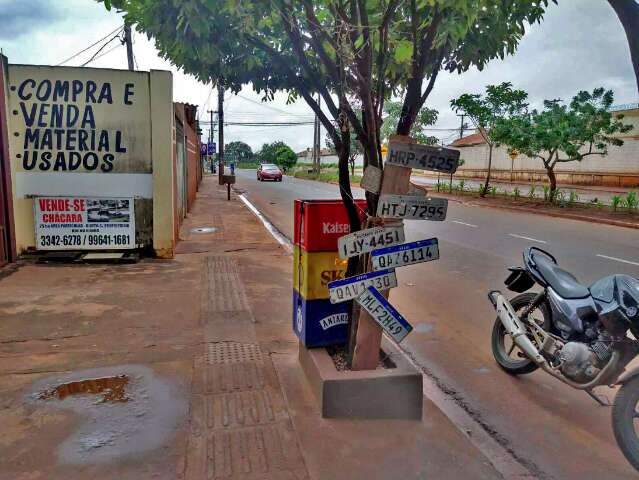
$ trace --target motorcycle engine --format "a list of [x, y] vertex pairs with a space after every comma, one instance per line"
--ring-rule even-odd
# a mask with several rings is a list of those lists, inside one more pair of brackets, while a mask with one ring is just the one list
[[599, 365], [600, 363], [600, 357], [587, 344], [579, 342], [569, 342], [563, 347], [559, 353], [559, 358], [561, 363], [560, 368], [561, 372], [567, 377], [572, 380], [579, 383], [586, 383], [593, 379], [600, 371]]

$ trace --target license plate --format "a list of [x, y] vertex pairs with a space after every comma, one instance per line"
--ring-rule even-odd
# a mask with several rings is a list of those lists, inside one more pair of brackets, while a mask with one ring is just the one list
[[403, 226], [393, 226], [391, 227], [376, 227], [359, 231], [348, 235], [343, 236], [338, 239], [338, 250], [340, 258], [344, 259], [360, 255], [374, 250], [379, 248], [403, 243], [405, 239]]
[[328, 287], [330, 296], [330, 300], [332, 304], [348, 301], [359, 297], [367, 288], [371, 286], [380, 291], [387, 290], [397, 286], [397, 278], [394, 270], [379, 270], [381, 271], [371, 272], [356, 276], [334, 281], [328, 283]]
[[421, 220], [441, 221], [445, 220], [447, 212], [448, 200], [443, 198], [422, 197], [418, 197], [414, 195], [382, 195], [378, 201], [377, 216], [387, 218], [397, 218]]
[[437, 260], [439, 258], [438, 243], [437, 237], [431, 239], [423, 240], [385, 248], [373, 251], [371, 254], [371, 260], [374, 271], [385, 269]]
[[460, 156], [459, 150], [449, 149], [449, 148], [424, 145], [401, 143], [394, 143], [391, 141], [389, 145], [386, 163], [402, 167], [453, 173], [457, 170]]
[[358, 297], [357, 301], [361, 306], [381, 327], [389, 336], [399, 343], [414, 329], [403, 316], [373, 287], [369, 287]]

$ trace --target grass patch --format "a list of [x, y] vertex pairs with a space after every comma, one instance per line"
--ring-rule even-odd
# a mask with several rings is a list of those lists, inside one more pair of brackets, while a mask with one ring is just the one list
[[[339, 179], [339, 175], [337, 169], [323, 169], [319, 174], [313, 173], [309, 173], [307, 168], [295, 170], [293, 177], [298, 178], [323, 182], [332, 183], [338, 183]], [[361, 175], [355, 175], [350, 177], [352, 183], [359, 183], [361, 180]]]

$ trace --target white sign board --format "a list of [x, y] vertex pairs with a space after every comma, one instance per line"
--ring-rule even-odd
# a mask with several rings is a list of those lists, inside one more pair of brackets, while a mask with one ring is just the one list
[[115, 250], [135, 248], [135, 226], [134, 203], [132, 198], [95, 198], [73, 197], [35, 197], [35, 212], [36, 248], [40, 250]]
[[389, 247], [373, 251], [371, 254], [371, 260], [374, 271], [425, 262], [432, 261], [439, 259], [438, 242], [437, 238], [430, 238], [432, 239], [423, 240]]
[[339, 257], [344, 259], [360, 255], [364, 253], [370, 252], [381, 247], [389, 246], [403, 243], [405, 240], [403, 225], [388, 227], [376, 227], [358, 231], [354, 233], [340, 237], [338, 240], [338, 247]]
[[360, 182], [360, 187], [367, 191], [375, 194], [379, 193], [381, 187], [382, 175], [382, 170], [374, 166], [370, 165], [365, 168], [363, 176]]
[[397, 218], [421, 220], [443, 221], [446, 217], [448, 203], [448, 199], [408, 195], [382, 195], [378, 201], [377, 216], [384, 218]]
[[391, 141], [389, 147], [386, 160], [386, 164], [394, 165], [409, 168], [437, 171], [448, 173], [454, 173], [457, 169], [461, 152], [457, 150], [442, 147], [404, 143], [395, 143]]
[[373, 287], [368, 287], [357, 300], [361, 306], [382, 328], [389, 336], [399, 343], [411, 332], [413, 328], [401, 314]]
[[394, 270], [382, 270], [380, 271], [367, 273], [356, 276], [334, 281], [328, 283], [328, 287], [330, 296], [330, 300], [332, 304], [348, 301], [359, 297], [370, 285], [380, 291], [387, 290], [397, 286], [397, 279]]

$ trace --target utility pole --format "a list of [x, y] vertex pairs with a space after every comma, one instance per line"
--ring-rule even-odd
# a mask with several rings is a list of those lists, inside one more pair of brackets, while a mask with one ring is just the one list
[[[213, 114], [216, 112], [212, 110], [208, 110], [206, 111], [210, 114], [209, 135], [209, 144], [212, 143], [213, 139], [214, 131], [214, 123]], [[210, 171], [212, 174], [215, 173], [215, 170], [213, 158], [208, 152], [208, 144], [207, 146], [207, 156], [208, 156], [211, 163], [210, 166]]]
[[127, 53], [128, 65], [128, 69], [132, 71], [134, 70], [134, 63], [132, 43], [132, 38], [131, 29], [129, 25], [125, 24], [124, 29], [125, 41]]
[[461, 117], [461, 121], [460, 128], [459, 136], [460, 140], [463, 136], [463, 133], [466, 127], [464, 121], [466, 114], [457, 114], [458, 117]]
[[218, 83], [217, 87], [218, 91], [218, 158], [219, 180], [219, 184], [223, 185], [224, 165], [224, 137], [223, 133], [224, 113], [223, 109], [224, 97], [224, 88], [222, 79], [218, 79]]

